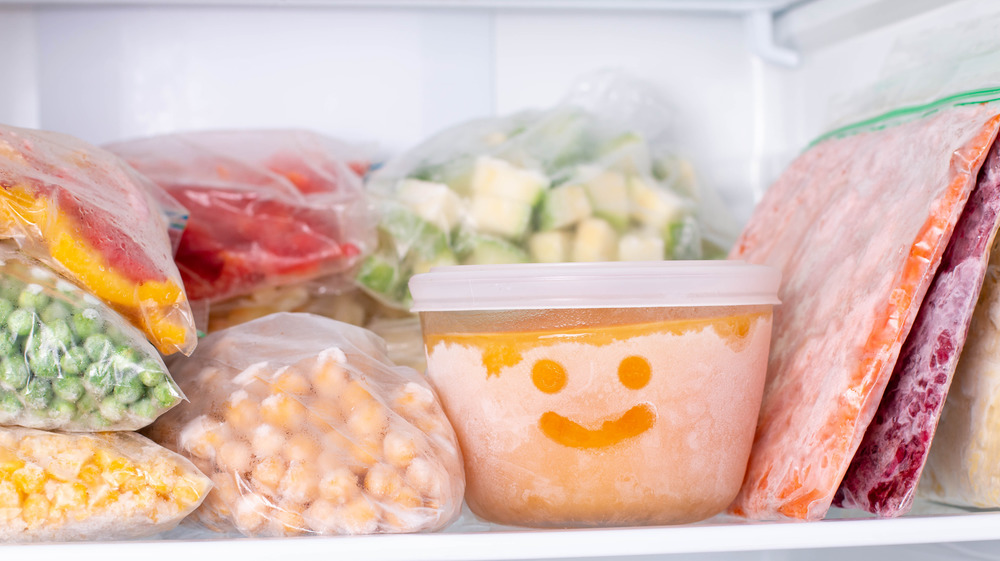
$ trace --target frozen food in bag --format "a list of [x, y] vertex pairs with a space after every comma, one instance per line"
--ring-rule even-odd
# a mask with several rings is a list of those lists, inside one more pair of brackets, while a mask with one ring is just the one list
[[217, 300], [348, 271], [375, 246], [375, 214], [359, 177], [368, 169], [368, 160], [359, 150], [326, 137], [306, 131], [215, 131], [168, 135], [117, 143], [107, 147], [162, 187], [188, 211], [188, 220], [175, 258], [191, 300]]
[[876, 410], [898, 355], [997, 132], [1000, 107], [972, 95], [957, 102], [950, 100], [887, 115], [826, 136], [797, 158], [764, 196], [730, 256], [782, 270], [781, 306], [777, 308], [764, 398], [745, 480], [731, 511], [747, 517], [815, 519], [824, 516]]
[[868, 428], [835, 497], [834, 505], [860, 509], [882, 516], [899, 516], [910, 509], [963, 347], [986, 273], [989, 254], [1000, 221], [1000, 144], [994, 143], [980, 171], [977, 183], [956, 226], [933, 281], [907, 338], [874, 418]]
[[157, 445], [136, 433], [67, 434], [12, 427], [0, 427], [0, 542], [72, 541], [77, 540], [115, 540], [150, 536], [172, 528], [200, 504], [211, 487], [211, 482], [186, 459]]
[[932, 500], [966, 507], [983, 508], [1000, 508], [1000, 433], [997, 429], [1000, 423], [1000, 315], [1000, 244], [994, 243], [990, 255], [986, 276], [972, 320], [966, 343], [961, 354], [920, 483], [918, 494]]
[[138, 430], [182, 400], [183, 396], [171, 378], [160, 356], [139, 330], [90, 294], [60, 277], [40, 263], [0, 245], [0, 424], [71, 431]]
[[25, 251], [85, 288], [141, 328], [162, 353], [190, 352], [196, 343], [196, 332], [182, 282], [173, 260], [167, 222], [152, 194], [158, 188], [112, 154], [66, 135], [0, 125], [0, 234], [0, 238], [14, 238]]
[[411, 276], [442, 265], [697, 259], [724, 256], [738, 232], [715, 191], [699, 183], [691, 164], [679, 154], [669, 133], [670, 108], [650, 86], [617, 73], [600, 73], [583, 79], [561, 103], [545, 111], [530, 111], [499, 118], [467, 122], [439, 134], [375, 171], [367, 184], [380, 201], [379, 249], [363, 261], [357, 277], [361, 287], [387, 304], [407, 309], [411, 300], [407, 285]]
[[185, 455], [214, 480], [215, 488], [195, 517], [215, 530], [235, 529], [248, 536], [289, 536], [303, 534], [354, 534], [427, 531], [441, 529], [456, 517], [461, 507], [465, 480], [456, 437], [434, 392], [422, 376], [410, 368], [393, 366], [387, 359], [382, 339], [361, 328], [314, 315], [278, 313], [207, 336], [193, 355], [170, 363], [174, 375], [193, 400], [162, 417], [148, 430], [154, 440]]

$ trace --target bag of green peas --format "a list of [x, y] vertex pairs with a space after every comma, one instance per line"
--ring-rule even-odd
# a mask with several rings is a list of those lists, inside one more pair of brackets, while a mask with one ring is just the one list
[[117, 313], [79, 287], [61, 278], [45, 266], [7, 248], [0, 248], [0, 425], [14, 425], [42, 429], [85, 432], [100, 431], [139, 430], [185, 398], [170, 376], [160, 356], [143, 334]]

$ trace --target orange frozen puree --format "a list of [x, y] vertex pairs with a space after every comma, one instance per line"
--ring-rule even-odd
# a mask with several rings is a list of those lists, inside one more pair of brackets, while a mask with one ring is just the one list
[[447, 413], [457, 431], [465, 458], [468, 481], [466, 497], [471, 509], [484, 518], [504, 524], [557, 527], [574, 526], [683, 523], [702, 519], [722, 511], [736, 495], [744, 474], [761, 397], [770, 337], [771, 313], [757, 310], [750, 313], [698, 318], [548, 330], [532, 320], [530, 330], [488, 333], [436, 333], [425, 328], [429, 373], [439, 391]]

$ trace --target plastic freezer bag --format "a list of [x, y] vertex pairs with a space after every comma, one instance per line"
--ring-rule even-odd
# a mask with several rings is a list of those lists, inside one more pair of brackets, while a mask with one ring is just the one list
[[410, 301], [407, 284], [410, 277], [437, 265], [537, 262], [688, 259], [723, 257], [738, 233], [714, 191], [698, 184], [691, 165], [678, 155], [668, 134], [670, 109], [648, 85], [614, 73], [599, 73], [580, 82], [563, 102], [545, 112], [526, 112], [500, 118], [472, 121], [444, 131], [408, 153], [394, 159], [372, 174], [368, 186], [380, 200], [379, 250], [363, 262], [357, 279], [362, 287], [385, 302], [406, 309]]
[[136, 433], [103, 433], [88, 435], [55, 433], [23, 428], [0, 427], [0, 542], [18, 542], [127, 539], [150, 536], [170, 529], [202, 503], [212, 483], [186, 459], [159, 446]]
[[257, 289], [289, 284], [347, 271], [375, 246], [375, 217], [359, 176], [367, 170], [368, 160], [359, 150], [314, 133], [302, 131], [233, 131], [178, 134], [117, 143], [107, 147], [162, 187], [189, 212], [188, 222], [175, 258], [191, 300], [217, 300], [249, 293]]
[[422, 376], [410, 368], [393, 366], [386, 358], [383, 342], [367, 330], [311, 314], [274, 314], [206, 337], [192, 356], [170, 364], [180, 384], [189, 391], [193, 401], [161, 417], [148, 431], [154, 440], [189, 457], [217, 486], [195, 516], [216, 531], [234, 529], [248, 536], [287, 536], [303, 534], [347, 534], [406, 532], [441, 529], [459, 515], [465, 483], [456, 437], [436, 396]]
[[948, 102], [896, 113], [823, 138], [795, 160], [759, 204], [730, 257], [774, 266], [782, 270], [781, 306], [775, 310], [774, 333], [761, 412], [743, 488], [731, 508], [734, 513], [753, 518], [823, 518], [877, 408], [900, 351], [998, 129], [1000, 107], [971, 96], [953, 104]]
[[142, 329], [162, 353], [190, 352], [196, 343], [195, 327], [181, 279], [173, 260], [167, 222], [151, 194], [156, 187], [112, 154], [66, 135], [0, 126], [0, 237], [15, 239], [24, 250], [73, 280], [121, 313], [131, 322]]
[[834, 505], [865, 510], [883, 516], [896, 516], [906, 513], [911, 507], [917, 488], [967, 335], [987, 269], [987, 262], [1000, 220], [1000, 144], [994, 143], [980, 171], [977, 183], [954, 230], [939, 267], [901, 352], [882, 400], [834, 500]]
[[139, 330], [126, 322], [121, 316], [75, 285], [62, 279], [45, 266], [0, 246], [0, 424], [73, 431], [136, 430], [149, 424], [158, 416], [181, 401], [183, 396], [170, 377], [160, 356]]

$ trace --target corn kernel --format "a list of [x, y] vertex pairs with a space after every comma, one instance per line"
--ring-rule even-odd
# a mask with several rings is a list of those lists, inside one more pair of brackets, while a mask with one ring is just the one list
[[24, 494], [39, 493], [42, 491], [46, 478], [45, 472], [40, 468], [36, 466], [26, 466], [12, 473], [12, 480], [19, 491]]
[[49, 501], [43, 495], [36, 493], [32, 493], [25, 498], [21, 516], [24, 521], [28, 524], [29, 528], [35, 528], [47, 519], [51, 510]]
[[20, 506], [21, 496], [18, 490], [15, 486], [13, 482], [6, 481], [4, 482], [0, 482], [0, 509], [7, 508], [14, 508]]
[[87, 485], [92, 487], [103, 481], [103, 471], [95, 464], [85, 464], [81, 469], [77, 477], [77, 480]]
[[0, 476], [8, 476], [15, 471], [24, 467], [25, 463], [16, 455], [11, 451], [6, 449], [0, 448]]

